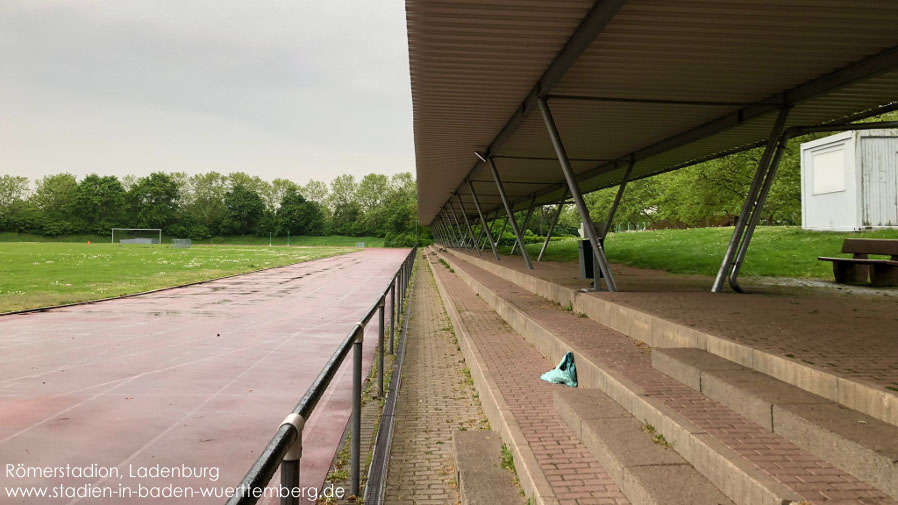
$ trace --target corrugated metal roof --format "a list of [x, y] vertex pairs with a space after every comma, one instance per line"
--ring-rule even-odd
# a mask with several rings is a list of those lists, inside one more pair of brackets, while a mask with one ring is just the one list
[[[490, 147], [510, 198], [523, 206], [535, 192], [542, 203], [559, 199], [563, 177], [539, 113], [526, 100], [535, 93], [548, 96], [559, 131], [585, 191], [618, 184], [629, 156], [635, 156], [634, 178], [658, 173], [719, 153], [757, 144], [768, 136], [779, 102], [795, 103], [788, 124], [819, 124], [898, 100], [898, 3], [893, 0], [743, 0], [673, 1], [667, 0], [531, 1], [447, 2], [407, 0], [407, 9], [420, 220], [427, 224], [467, 178], [472, 179], [486, 211], [501, 205], [487, 167], [477, 163], [473, 153]], [[605, 12], [582, 52], [576, 50], [577, 37], [602, 8]], [[459, 191], [469, 213], [474, 209], [466, 188]], [[563, 60], [572, 54], [577, 56], [569, 66]], [[551, 89], [534, 88], [551, 83]]]

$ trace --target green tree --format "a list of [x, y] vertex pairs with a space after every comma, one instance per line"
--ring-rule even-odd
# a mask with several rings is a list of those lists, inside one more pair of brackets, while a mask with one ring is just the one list
[[226, 217], [227, 210], [224, 203], [228, 188], [227, 177], [215, 171], [206, 173], [194, 175], [189, 178], [187, 186], [188, 191], [182, 211], [185, 220], [191, 224], [191, 228], [187, 231], [188, 235], [199, 238], [204, 238], [220, 230], [222, 221]]
[[28, 192], [29, 186], [29, 182], [28, 178], [20, 176], [2, 175], [0, 178], [0, 212], [9, 211], [15, 204], [23, 202]]
[[277, 178], [265, 186], [264, 191], [261, 195], [265, 201], [267, 210], [272, 213], [276, 213], [285, 195], [291, 190], [298, 191], [300, 187], [295, 183], [287, 179]]
[[386, 175], [372, 173], [363, 177], [356, 190], [356, 196], [362, 215], [362, 233], [380, 236], [384, 235], [384, 222], [386, 215], [387, 207], [386, 203], [394, 195]]
[[13, 231], [25, 231], [32, 227], [37, 222], [26, 222], [28, 218], [33, 218], [28, 211], [28, 205], [25, 199], [28, 195], [29, 181], [26, 177], [7, 175], [1, 175], [0, 180], [0, 230]]
[[314, 202], [323, 207], [328, 206], [329, 191], [326, 183], [312, 179], [306, 185], [301, 187], [299, 191], [306, 200]]
[[132, 187], [127, 196], [133, 214], [139, 227], [154, 228], [163, 228], [174, 223], [177, 214], [179, 197], [178, 184], [171, 175], [160, 172], [155, 172], [146, 177], [140, 178]]
[[332, 212], [332, 231], [337, 234], [358, 235], [362, 227], [360, 223], [362, 215], [361, 208], [357, 199], [357, 184], [353, 176], [348, 173], [337, 177], [331, 182], [331, 191], [329, 197], [329, 206]]
[[265, 211], [265, 204], [258, 192], [242, 184], [238, 183], [232, 187], [225, 195], [226, 218], [223, 222], [223, 231], [228, 233], [245, 234], [254, 232]]
[[119, 180], [114, 176], [100, 176], [96, 174], [90, 174], [83, 179], [78, 186], [74, 196], [74, 207], [76, 211], [85, 221], [85, 231], [96, 233], [105, 233], [108, 229], [117, 225], [125, 225], [122, 221], [125, 214], [126, 192]]
[[307, 201], [294, 187], [286, 191], [280, 203], [277, 213], [279, 235], [283, 235], [288, 232], [294, 235], [320, 235], [324, 229], [324, 216], [319, 205], [315, 202]]
[[35, 191], [31, 198], [32, 201], [40, 211], [60, 219], [67, 219], [72, 218], [74, 199], [78, 187], [78, 183], [74, 175], [66, 173], [46, 176], [36, 183]]

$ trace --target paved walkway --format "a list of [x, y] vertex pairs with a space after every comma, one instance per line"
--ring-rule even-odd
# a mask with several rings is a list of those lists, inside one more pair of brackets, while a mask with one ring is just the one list
[[[63, 477], [10, 479], [0, 474], [0, 488], [19, 486], [93, 485], [131, 488], [172, 484], [196, 489], [234, 486], [240, 481], [287, 413], [292, 409], [336, 347], [389, 282], [408, 249], [369, 249], [359, 252], [136, 297], [35, 313], [0, 317], [0, 450], [4, 464], [34, 466], [115, 467], [124, 479]], [[320, 486], [349, 415], [350, 359], [306, 424], [302, 474], [303, 485]], [[148, 468], [156, 465], [214, 469], [217, 478], [131, 479], [128, 468]], [[376, 346], [376, 324], [371, 324], [365, 343], [366, 369]], [[146, 503], [146, 499], [116, 495], [115, 499], [84, 499], [84, 503]], [[190, 503], [223, 503], [222, 498], [193, 498]], [[75, 503], [79, 499], [45, 499], [42, 503]], [[154, 503], [184, 503], [184, 499], [171, 498]], [[4, 488], [1, 502], [8, 503]]]
[[[544, 328], [558, 335], [562, 335], [580, 348], [588, 350], [591, 357], [630, 380], [651, 396], [662, 400], [670, 407], [727, 446], [785, 485], [814, 503], [851, 504], [894, 504], [895, 502], [874, 488], [790, 443], [781, 437], [749, 421], [742, 416], [653, 368], [650, 359], [650, 353], [635, 340], [612, 330], [590, 319], [560, 310], [559, 306], [467, 262], [459, 262], [464, 271], [526, 313]], [[446, 276], [450, 285], [455, 284], [459, 293], [469, 288], [454, 276]], [[518, 361], [513, 368], [517, 370], [525, 369], [524, 363], [535, 361], [536, 357]]]
[[459, 430], [485, 429], [485, 420], [475, 396], [474, 388], [464, 373], [464, 361], [431, 274], [424, 262], [419, 260], [416, 264], [416, 280], [413, 286], [412, 302], [400, 390], [397, 406], [385, 497], [386, 504], [430, 505], [456, 504], [459, 500], [455, 479], [452, 442], [454, 433]]
[[[745, 277], [739, 281], [752, 294], [748, 296], [731, 293], [710, 293], [712, 278], [706, 276], [673, 274], [612, 264], [612, 268], [620, 293], [599, 292], [592, 295], [764, 351], [818, 368], [829, 373], [870, 384], [882, 391], [898, 394], [898, 299], [894, 296], [878, 296], [873, 289], [869, 295], [859, 295], [856, 290], [816, 288], [809, 286], [771, 286], [769, 282]], [[576, 262], [535, 262], [535, 270], [528, 270], [520, 256], [512, 257], [503, 256], [500, 265], [568, 287], [586, 287], [590, 282], [579, 278], [579, 268]], [[495, 258], [486, 250], [480, 259], [495, 263]]]
[[548, 361], [508, 325], [456, 275], [433, 259], [431, 265], [446, 289], [454, 304], [499, 388], [525, 438], [561, 505], [620, 505], [629, 503], [611, 478], [559, 416], [553, 405], [553, 393], [564, 386], [549, 384], [539, 379], [539, 375], [557, 365]]

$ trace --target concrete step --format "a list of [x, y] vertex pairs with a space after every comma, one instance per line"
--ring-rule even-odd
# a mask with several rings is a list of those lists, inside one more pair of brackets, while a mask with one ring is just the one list
[[754, 348], [744, 343], [706, 332], [603, 298], [538, 277], [533, 274], [449, 248], [445, 253], [485, 270], [535, 294], [572, 309], [632, 338], [637, 339], [653, 347], [691, 347], [698, 348], [768, 375], [890, 424], [898, 426], [898, 394], [879, 385], [850, 376], [842, 375], [811, 364]]
[[501, 439], [498, 434], [492, 431], [457, 431], [453, 438], [453, 446], [458, 487], [462, 505], [523, 505], [524, 500], [514, 483], [511, 472], [501, 467]]
[[712, 400], [652, 367], [649, 350], [644, 343], [629, 338], [589, 318], [567, 311], [517, 285], [450, 254], [438, 254], [466, 284], [519, 334], [550, 361], [557, 362], [566, 351], [574, 351], [580, 387], [598, 389], [611, 398], [638, 420], [653, 425], [678, 454], [737, 505], [776, 505], [805, 502], [857, 503], [891, 505], [898, 503], [870, 485], [835, 467], [722, 404]]
[[731, 501], [666, 443], [663, 437], [655, 432], [655, 428], [638, 420], [601, 391], [594, 389], [568, 389], [557, 392], [554, 397], [555, 408], [560, 415], [612, 477], [633, 505], [733, 505]]
[[651, 362], [655, 368], [735, 411], [884, 492], [898, 500], [898, 428], [791, 385], [701, 350], [690, 348], [653, 349]]
[[512, 454], [520, 484], [526, 495], [535, 505], [573, 505], [577, 503], [611, 503], [625, 505], [628, 501], [616, 484], [552, 407], [552, 395], [559, 386], [540, 381], [539, 375], [553, 366], [506, 323], [454, 273], [438, 262], [438, 254], [427, 254], [427, 260], [451, 323], [485, 415], [492, 429], [499, 434]]

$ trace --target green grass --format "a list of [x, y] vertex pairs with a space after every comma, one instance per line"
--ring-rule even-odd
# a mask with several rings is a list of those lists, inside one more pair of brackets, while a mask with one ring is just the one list
[[165, 245], [116, 245], [104, 243], [88, 245], [84, 243], [48, 243], [6, 242], [0, 243], [0, 313], [110, 297], [185, 284], [223, 276], [300, 262], [351, 252], [357, 249], [342, 247], [317, 247], [197, 246], [187, 249], [178, 249]]
[[[610, 261], [631, 266], [664, 270], [669, 272], [712, 276], [716, 274], [733, 228], [698, 228], [694, 229], [612, 233], [607, 237], [605, 246], [607, 256]], [[847, 238], [881, 238], [898, 239], [898, 230], [881, 230], [857, 233], [817, 232], [803, 230], [797, 227], [757, 227], [741, 270], [742, 275], [832, 279], [831, 263], [818, 261], [817, 256], [847, 256], [840, 253], [842, 242]], [[576, 241], [550, 242], [544, 260], [555, 261], [577, 261], [578, 253]], [[542, 244], [530, 244], [526, 247], [535, 260]], [[505, 247], [503, 251], [506, 255], [511, 248]]]
[[[329, 236], [290, 236], [290, 246], [339, 246], [354, 247], [357, 242], [364, 242], [366, 247], [383, 247], [384, 239], [377, 237], [359, 237], [333, 235]], [[90, 241], [97, 244], [108, 244], [111, 238], [109, 234], [101, 235], [81, 234], [56, 237], [45, 237], [40, 235], [5, 232], [0, 232], [0, 242], [53, 242], [86, 243]], [[217, 236], [207, 239], [194, 241], [195, 244], [228, 245], [269, 245], [269, 236], [240, 235], [238, 236]], [[287, 245], [287, 237], [275, 237], [270, 240], [273, 245]], [[163, 243], [170, 243], [171, 237], [163, 234]]]

